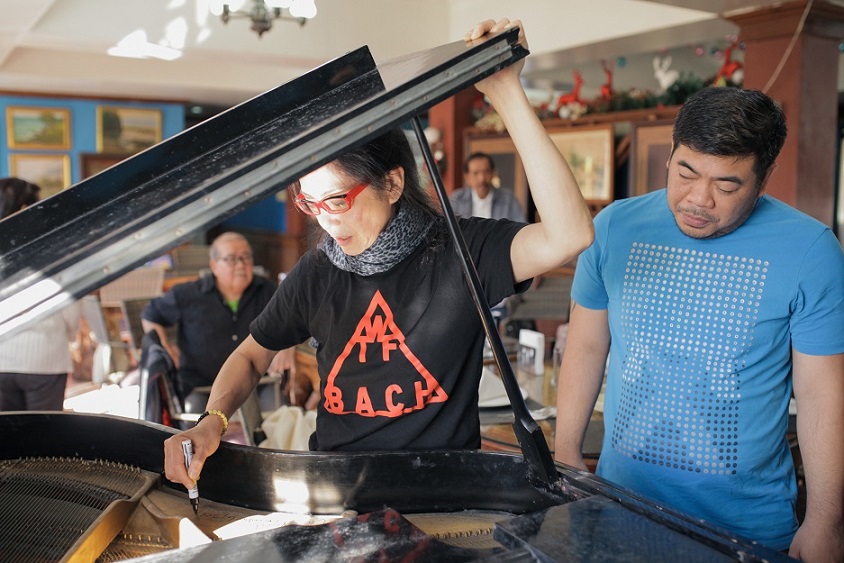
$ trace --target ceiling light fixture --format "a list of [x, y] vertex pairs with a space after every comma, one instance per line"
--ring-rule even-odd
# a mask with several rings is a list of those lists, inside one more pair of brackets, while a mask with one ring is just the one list
[[232, 18], [248, 18], [251, 22], [251, 29], [261, 37], [264, 33], [270, 30], [274, 20], [296, 21], [301, 26], [305, 25], [306, 21], [316, 16], [317, 10], [314, 0], [234, 0], [227, 2], [217, 0], [211, 2], [211, 11], [214, 15], [218, 15], [225, 24]]

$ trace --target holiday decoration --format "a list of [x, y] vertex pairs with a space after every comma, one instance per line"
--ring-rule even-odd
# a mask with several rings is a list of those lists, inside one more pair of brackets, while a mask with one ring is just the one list
[[[671, 68], [672, 58], [670, 54], [658, 55], [653, 58], [654, 76], [660, 87], [655, 91], [633, 87], [626, 91], [616, 91], [613, 85], [615, 68], [622, 68], [628, 63], [624, 56], [616, 57], [613, 61], [601, 60], [600, 64], [607, 80], [600, 86], [598, 96], [590, 100], [580, 98], [584, 80], [579, 69], [572, 70], [573, 86], [571, 90], [558, 95], [552, 91], [533, 102], [536, 114], [542, 120], [559, 118], [573, 120], [587, 114], [591, 114], [681, 105], [692, 94], [709, 85], [740, 86], [743, 76], [743, 64], [731, 58], [735, 48], [744, 48], [731, 37], [731, 45], [723, 50], [715, 47], [710, 54], [718, 60], [723, 59], [718, 75], [708, 80], [704, 80], [684, 71]], [[503, 132], [506, 128], [497, 112], [485, 100], [472, 109], [476, 127], [490, 131]], [[694, 47], [694, 54], [702, 56], [708, 53], [701, 44]]]
[[613, 77], [613, 69], [607, 64], [605, 60], [602, 60], [601, 63], [602, 68], [608, 80], [601, 86], [601, 97], [605, 100], [611, 100], [613, 96], [613, 89], [612, 85]]
[[584, 82], [581, 74], [576, 68], [573, 72], [574, 86], [572, 90], [559, 96], [556, 106], [558, 114], [563, 118], [568, 118], [572, 110], [569, 106], [573, 104], [580, 105], [580, 91]]
[[713, 81], [713, 85], [720, 86], [726, 86], [731, 84], [738, 85], [742, 83], [744, 74], [742, 62], [732, 60], [732, 53], [733, 49], [739, 46], [737, 39], [731, 45], [724, 49], [724, 61]]
[[679, 71], [670, 68], [672, 61], [672, 57], [668, 55], [665, 57], [654, 57], [653, 61], [654, 75], [660, 86], [660, 93], [667, 91], [671, 86], [679, 77]]
[[663, 93], [658, 98], [660, 105], [669, 106], [681, 105], [689, 96], [706, 86], [704, 81], [700, 78], [693, 75], [681, 72], [677, 80]]

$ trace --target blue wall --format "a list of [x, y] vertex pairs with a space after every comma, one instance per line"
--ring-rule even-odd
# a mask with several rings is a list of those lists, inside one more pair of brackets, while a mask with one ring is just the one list
[[[83, 99], [51, 97], [35, 97], [0, 95], [0, 114], [3, 118], [4, 125], [0, 131], [0, 178], [11, 175], [10, 154], [63, 154], [69, 156], [71, 171], [71, 185], [82, 180], [80, 153], [97, 153], [96, 129], [97, 119], [97, 107], [103, 105], [132, 108], [159, 109], [162, 113], [162, 138], [167, 138], [183, 130], [185, 126], [184, 109], [180, 103], [146, 103], [109, 100]], [[8, 129], [6, 110], [8, 106], [41, 107], [70, 110], [71, 141], [69, 150], [24, 150], [10, 149], [7, 137]]]
[[223, 222], [224, 228], [238, 231], [242, 228], [262, 230], [281, 233], [286, 232], [286, 204], [278, 200], [277, 196], [270, 196], [249, 208]]
[[[73, 98], [0, 95], [0, 114], [3, 120], [3, 126], [0, 130], [0, 177], [11, 176], [11, 155], [68, 155], [70, 165], [70, 186], [82, 180], [81, 154], [97, 153], [97, 106], [155, 109], [162, 111], [162, 138], [165, 139], [185, 130], [184, 105], [177, 103], [155, 102], [133, 102], [116, 100], [79, 99]], [[8, 137], [7, 110], [8, 106], [25, 107], [43, 107], [70, 110], [71, 135], [70, 148], [61, 150], [9, 149]], [[223, 223], [226, 228], [243, 228], [264, 230], [281, 233], [285, 232], [285, 204], [274, 197], [269, 197]]]

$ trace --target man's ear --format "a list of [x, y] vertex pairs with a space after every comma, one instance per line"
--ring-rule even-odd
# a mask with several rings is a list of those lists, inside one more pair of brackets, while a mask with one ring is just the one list
[[209, 259], [209, 268], [213, 275], [216, 277], [217, 272], [216, 271], [218, 267], [217, 261], [213, 259]]
[[387, 175], [386, 180], [390, 187], [388, 194], [388, 198], [391, 204], [395, 204], [400, 198], [403, 192], [405, 183], [405, 173], [404, 168], [399, 166], [390, 171]]
[[673, 156], [674, 150], [675, 149], [673, 141], [672, 140], [670, 153], [665, 165], [667, 170], [671, 169], [670, 168], [670, 163]]

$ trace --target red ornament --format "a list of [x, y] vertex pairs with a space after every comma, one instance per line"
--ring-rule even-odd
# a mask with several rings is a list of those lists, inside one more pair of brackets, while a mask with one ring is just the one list
[[738, 61], [733, 61], [731, 57], [733, 49], [739, 45], [737, 40], [724, 50], [724, 61], [715, 78], [713, 83], [717, 85], [725, 85], [727, 80], [730, 80], [734, 82], [740, 82], [742, 81], [738, 78], [744, 74], [742, 73], [738, 75], [736, 74], [743, 69], [742, 63]]
[[580, 102], [579, 95], [583, 82], [582, 75], [578, 70], [574, 70], [573, 75], [575, 83], [572, 91], [561, 95], [557, 101], [557, 108], [559, 108], [570, 103]]
[[612, 83], [613, 79], [613, 69], [607, 64], [605, 60], [601, 61], [602, 68], [608, 80], [602, 85], [600, 90], [602, 99], [609, 101], [612, 99], [613, 93]]

